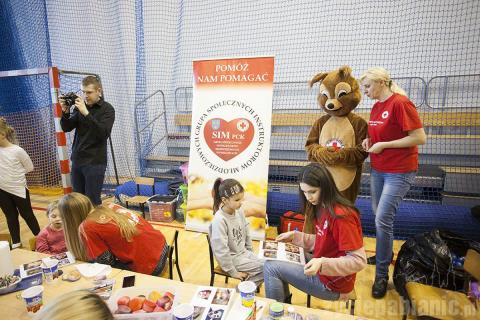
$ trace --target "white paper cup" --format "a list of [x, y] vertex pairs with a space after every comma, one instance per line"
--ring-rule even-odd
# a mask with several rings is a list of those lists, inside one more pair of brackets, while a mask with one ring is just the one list
[[239, 283], [238, 288], [240, 292], [242, 306], [250, 308], [253, 306], [255, 299], [255, 294], [256, 286], [254, 282], [250, 281], [244, 281]]
[[58, 278], [58, 260], [54, 259], [44, 259], [41, 266], [44, 276], [46, 282], [49, 283], [53, 282], [54, 280]]
[[190, 304], [184, 303], [174, 307], [173, 314], [175, 320], [193, 320], [194, 307]]
[[32, 286], [21, 293], [22, 298], [23, 298], [26, 305], [27, 311], [29, 314], [33, 314], [37, 312], [42, 306], [43, 304], [43, 290], [44, 290], [43, 286]]

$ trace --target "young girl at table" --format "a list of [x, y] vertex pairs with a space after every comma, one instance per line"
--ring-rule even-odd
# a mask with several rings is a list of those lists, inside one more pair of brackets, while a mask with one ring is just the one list
[[304, 248], [309, 252], [313, 251], [313, 258], [308, 261], [305, 266], [283, 261], [267, 260], [264, 267], [265, 289], [267, 297], [283, 302], [290, 297], [289, 284], [304, 292], [324, 300], [344, 300], [354, 288], [356, 274], [366, 266], [366, 257], [363, 245], [362, 230], [358, 210], [340, 194], [329, 171], [323, 166], [317, 163], [312, 163], [302, 168], [299, 177], [299, 189], [302, 207], [306, 219], [314, 226], [315, 234], [308, 234], [296, 231], [292, 231], [280, 234], [275, 240], [294, 244]]
[[64, 234], [62, 221], [58, 209], [58, 201], [54, 201], [48, 205], [46, 214], [50, 224], [40, 231], [36, 238], [36, 251], [49, 254], [55, 254], [62, 253], [67, 251]]
[[119, 206], [114, 206], [115, 211], [108, 207], [100, 206], [94, 208], [89, 198], [79, 193], [74, 192], [66, 195], [61, 198], [58, 206], [64, 227], [67, 247], [78, 260], [107, 264], [114, 267], [151, 275], [161, 275], [165, 268], [168, 250], [164, 235], [159, 231], [155, 229], [145, 220], [139, 216]]
[[114, 318], [106, 303], [102, 300], [100, 296], [87, 290], [78, 290], [59, 295], [56, 299], [51, 301], [43, 308], [39, 312], [34, 319], [37, 320], [92, 320], [113, 320]]
[[244, 197], [244, 189], [238, 181], [233, 179], [229, 179], [223, 180], [219, 178], [214, 183], [212, 192], [213, 200], [213, 206], [215, 214], [209, 229], [210, 237], [210, 244], [215, 257], [221, 268], [231, 276], [240, 279], [253, 281], [258, 287], [263, 281], [263, 261], [254, 254], [247, 221], [241, 208]]
[[18, 215], [21, 215], [34, 235], [38, 234], [40, 230], [38, 222], [32, 210], [25, 174], [32, 171], [34, 168], [33, 164], [29, 156], [24, 149], [17, 145], [15, 133], [14, 129], [8, 125], [5, 119], [0, 116], [0, 207], [6, 218], [8, 227], [12, 240], [12, 248], [16, 248], [21, 247], [20, 231], [20, 227]]

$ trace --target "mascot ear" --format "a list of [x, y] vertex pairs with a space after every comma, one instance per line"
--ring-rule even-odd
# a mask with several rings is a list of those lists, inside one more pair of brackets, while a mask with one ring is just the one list
[[324, 79], [328, 74], [329, 73], [323, 72], [325, 73], [320, 73], [314, 76], [309, 82], [309, 87], [311, 88], [315, 83], [320, 81]]
[[352, 69], [348, 66], [346, 65], [339, 68], [339, 73], [342, 78], [345, 78], [351, 75]]

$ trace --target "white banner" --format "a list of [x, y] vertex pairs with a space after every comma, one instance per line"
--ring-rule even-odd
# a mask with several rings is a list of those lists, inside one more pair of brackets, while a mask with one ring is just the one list
[[245, 189], [245, 198], [242, 207], [249, 221], [252, 239], [265, 239], [265, 226], [272, 108], [274, 61], [274, 57], [259, 57], [257, 58], [239, 58], [193, 61], [194, 76], [189, 166], [189, 184], [186, 223], [186, 229], [206, 232], [213, 217], [213, 201], [211, 193], [214, 181], [219, 177], [223, 179], [233, 178], [239, 181]]

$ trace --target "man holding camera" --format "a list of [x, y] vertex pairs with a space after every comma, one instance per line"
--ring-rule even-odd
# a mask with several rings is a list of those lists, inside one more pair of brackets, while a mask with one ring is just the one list
[[[63, 113], [60, 123], [62, 128], [65, 132], [69, 132], [75, 129], [71, 158], [72, 164], [71, 174], [73, 191], [81, 193], [89, 197], [93, 204], [97, 205], [101, 204], [101, 193], [107, 162], [107, 141], [112, 129], [115, 117], [115, 111], [111, 104], [103, 100], [101, 84], [98, 78], [94, 76], [87, 76], [82, 81], [82, 90], [85, 100], [78, 96], [71, 98], [70, 95], [65, 95], [58, 98], [61, 105]], [[69, 111], [72, 106], [75, 106], [72, 112]]]

